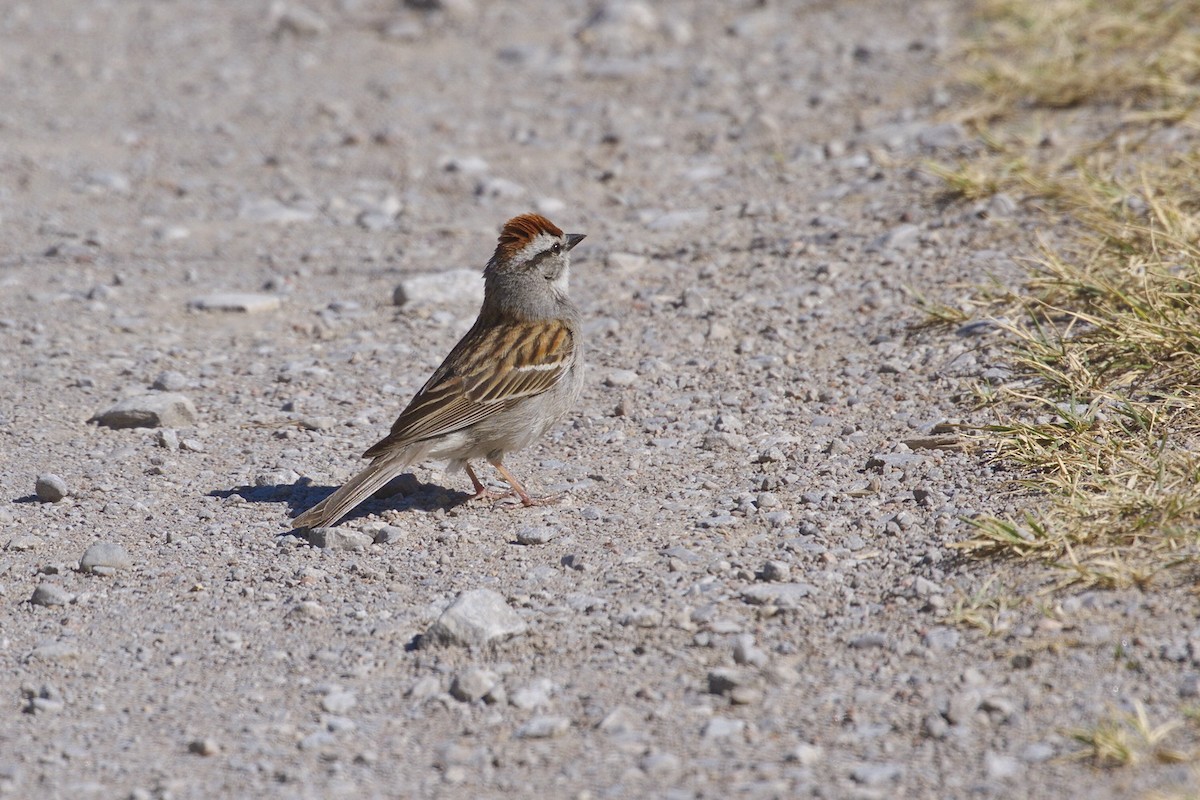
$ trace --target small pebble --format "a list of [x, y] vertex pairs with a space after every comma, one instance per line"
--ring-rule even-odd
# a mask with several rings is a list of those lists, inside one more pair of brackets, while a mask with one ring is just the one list
[[718, 716], [714, 716], [705, 724], [702, 734], [703, 738], [711, 740], [728, 738], [742, 734], [745, 728], [745, 721], [738, 719], [732, 719]]
[[776, 582], [783, 582], [788, 580], [790, 576], [790, 566], [785, 562], [777, 560], [768, 560], [764, 565], [762, 569], [762, 576], [765, 581]]
[[474, 667], [463, 671], [456, 675], [451, 684], [450, 693], [454, 698], [464, 702], [473, 702], [481, 699], [495, 688], [499, 682], [499, 677], [490, 670]]
[[404, 529], [396, 526], [387, 525], [376, 531], [374, 535], [374, 542], [377, 544], [390, 544], [399, 541], [404, 538], [405, 534]]
[[35, 484], [35, 492], [38, 500], [44, 503], [56, 503], [62, 500], [70, 493], [66, 481], [51, 472], [37, 476]]
[[208, 738], [194, 740], [188, 744], [188, 752], [198, 755], [207, 757], [215, 755], [220, 752], [220, 748], [214, 739]]
[[276, 310], [281, 307], [282, 301], [280, 297], [276, 295], [253, 293], [216, 293], [192, 299], [188, 305], [194, 309], [204, 311], [215, 311], [245, 313], [257, 313]]
[[757, 605], [770, 605], [782, 608], [797, 608], [801, 607], [803, 599], [813, 593], [813, 588], [809, 583], [762, 583], [754, 585], [742, 591], [741, 596], [745, 602]]
[[68, 605], [73, 597], [62, 587], [56, 584], [42, 583], [36, 587], [30, 599], [31, 604], [48, 607]]
[[516, 533], [516, 540], [519, 544], [526, 545], [538, 545], [545, 544], [562, 534], [560, 529], [548, 526], [524, 527]]
[[570, 720], [564, 717], [556, 716], [536, 716], [516, 730], [517, 738], [538, 739], [554, 738], [567, 732], [570, 727]]
[[555, 685], [548, 679], [539, 677], [524, 687], [515, 691], [509, 699], [509, 703], [517, 708], [525, 710], [533, 710], [546, 707], [550, 704], [550, 697]]
[[393, 305], [409, 308], [442, 305], [452, 305], [473, 306], [482, 302], [483, 292], [483, 279], [478, 271], [467, 269], [458, 269], [441, 272], [417, 274], [404, 279], [393, 292]]
[[733, 650], [734, 661], [739, 664], [763, 668], [769, 663], [769, 655], [763, 650], [755, 645], [753, 636], [749, 634], [744, 634], [738, 637]]
[[311, 529], [308, 533], [308, 540], [311, 545], [322, 549], [355, 551], [364, 549], [374, 543], [374, 537], [368, 534], [353, 530], [339, 528], [326, 527]]
[[357, 699], [354, 693], [338, 688], [334, 688], [327, 692], [321, 699], [321, 706], [324, 711], [333, 714], [344, 714], [351, 710], [357, 703]]
[[903, 774], [903, 769], [899, 764], [885, 763], [866, 763], [856, 766], [851, 772], [851, 778], [857, 783], [872, 787], [879, 786], [897, 779]]
[[79, 568], [82, 572], [103, 575], [111, 574], [117, 570], [128, 569], [133, 565], [128, 553], [121, 545], [110, 542], [97, 542], [88, 547], [79, 562]]
[[30, 534], [20, 534], [12, 538], [6, 546], [6, 550], [17, 552], [29, 552], [35, 550], [43, 543], [40, 537]]
[[132, 428], [174, 428], [188, 426], [196, 420], [197, 412], [191, 400], [183, 395], [171, 393], [154, 393], [127, 398], [92, 418], [92, 421], [104, 426], [117, 429]]
[[186, 377], [180, 373], [175, 371], [164, 371], [157, 375], [152, 384], [152, 388], [158, 391], [177, 392], [186, 388], [188, 384]]
[[506, 602], [502, 595], [490, 589], [476, 589], [461, 593], [429, 629], [426, 636], [434, 642], [467, 646], [478, 646], [496, 639], [506, 638], [523, 633], [526, 629], [526, 623]]

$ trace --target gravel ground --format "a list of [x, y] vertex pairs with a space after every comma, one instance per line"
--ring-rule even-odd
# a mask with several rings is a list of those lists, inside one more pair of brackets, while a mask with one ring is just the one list
[[[954, 604], [982, 593], [1026, 594], [1039, 585], [1035, 569], [962, 559], [948, 545], [969, 535], [963, 516], [1011, 511], [1023, 501], [980, 453], [960, 450], [939, 424], [970, 420], [969, 383], [1004, 381], [991, 325], [918, 334], [913, 292], [954, 304], [973, 282], [1012, 281], [1032, 228], [1011, 201], [946, 205], [914, 164], [971, 149], [963, 130], [943, 121], [956, 100], [940, 57], [954, 47], [964, 23], [954, 2], [505, 2], [248, 4], [52, 1], [11, 5], [0, 18], [0, 438], [0, 794], [15, 797], [1124, 797], [1187, 783], [1187, 764], [1104, 771], [1076, 758], [1069, 732], [1141, 701], [1161, 721], [1200, 693], [1200, 636], [1191, 595], [1137, 591], [1062, 595], [994, 619], [995, 633], [952, 622]], [[507, 463], [537, 492], [563, 492], [561, 504], [529, 510], [464, 504], [469, 482], [427, 463], [323, 537], [298, 538], [287, 521], [346, 478], [475, 316], [479, 284], [450, 270], [480, 270], [505, 218], [532, 209], [589, 238], [576, 251], [573, 292], [586, 318], [590, 365], [583, 399], [568, 423]]]

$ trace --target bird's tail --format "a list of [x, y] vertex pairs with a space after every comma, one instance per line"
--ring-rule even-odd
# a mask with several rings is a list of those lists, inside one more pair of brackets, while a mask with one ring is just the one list
[[421, 455], [420, 449], [406, 448], [398, 453], [385, 455], [377, 458], [328, 497], [293, 520], [295, 528], [311, 528], [324, 527], [334, 524], [399, 474]]

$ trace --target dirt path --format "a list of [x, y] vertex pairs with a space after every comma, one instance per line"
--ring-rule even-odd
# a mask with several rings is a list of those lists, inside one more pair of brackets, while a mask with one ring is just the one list
[[[938, 423], [968, 417], [956, 396], [990, 375], [990, 329], [914, 335], [913, 290], [953, 302], [960, 282], [1015, 275], [1008, 256], [1027, 239], [1019, 219], [985, 219], [968, 207], [939, 207], [931, 180], [906, 166], [968, 144], [938, 113], [953, 99], [937, 61], [959, 34], [953, 3], [490, 3], [456, 0], [435, 13], [369, 0], [261, 9], [242, 3], [25, 3], [0, 21], [0, 449], [0, 601], [0, 794], [16, 797], [1118, 797], [1186, 782], [1186, 766], [1153, 767], [1114, 777], [1073, 759], [1067, 731], [1138, 700], [1151, 705], [1197, 689], [1194, 620], [1170, 617], [1171, 597], [1092, 593], [1024, 617], [979, 611], [999, 633], [956, 623], [955, 604], [987, 597], [996, 564], [962, 562], [946, 545], [966, 536], [961, 518], [1012, 502], [980, 455], [929, 447]], [[481, 268], [506, 217], [532, 209], [589, 238], [577, 251], [572, 292], [586, 314], [591, 376], [573, 420], [509, 463], [533, 488], [567, 493], [561, 505], [525, 511], [463, 505], [466, 480], [423, 464], [400, 496], [368, 502], [323, 549], [288, 534], [287, 518], [346, 477], [475, 315], [471, 286], [393, 306], [394, 287], [422, 272]], [[519, 634], [477, 646], [432, 644], [428, 631], [456, 595], [477, 589], [499, 593]], [[160, 428], [112, 429], [87, 420], [131, 394], [185, 395], [197, 415]], [[265, 307], [246, 312], [195, 309], [192, 301], [220, 292], [254, 292]], [[62, 502], [37, 502], [34, 479], [52, 472], [69, 490]], [[84, 574], [77, 563], [95, 541], [120, 546], [94, 555], [103, 574]], [[1006, 572], [996, 585], [1020, 592], [1029, 576]]]

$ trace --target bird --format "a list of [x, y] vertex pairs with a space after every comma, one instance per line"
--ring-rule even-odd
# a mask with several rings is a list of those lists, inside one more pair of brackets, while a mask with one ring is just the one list
[[[580, 312], [568, 295], [570, 254], [586, 234], [566, 234], [543, 215], [528, 213], [510, 219], [502, 226], [494, 252], [483, 270], [484, 296], [476, 321], [395, 420], [388, 435], [363, 453], [371, 463], [322, 501], [292, 520], [296, 528], [330, 527], [416, 461], [449, 460], [448, 472], [465, 469], [473, 484], [475, 500], [515, 495], [526, 508], [556, 499], [533, 497], [503, 463], [504, 455], [532, 445], [565, 416], [578, 400], [585, 376]], [[497, 493], [483, 485], [469, 461], [485, 458], [512, 489]]]

